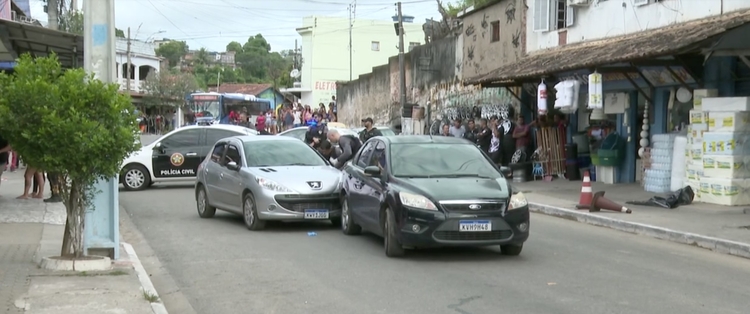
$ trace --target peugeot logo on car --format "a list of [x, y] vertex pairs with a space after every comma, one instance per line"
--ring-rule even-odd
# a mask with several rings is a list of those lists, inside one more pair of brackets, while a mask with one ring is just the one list
[[310, 188], [314, 190], [318, 190], [322, 188], [321, 186], [321, 182], [319, 181], [307, 181], [307, 183], [310, 187]]
[[482, 208], [482, 206], [477, 204], [471, 204], [470, 206], [469, 204], [469, 209], [474, 210], [478, 210]]

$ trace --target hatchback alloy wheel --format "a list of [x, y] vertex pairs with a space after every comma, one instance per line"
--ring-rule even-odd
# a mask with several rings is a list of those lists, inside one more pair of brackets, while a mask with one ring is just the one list
[[255, 231], [260, 230], [265, 227], [265, 221], [260, 220], [257, 215], [257, 212], [255, 204], [254, 199], [249, 193], [245, 195], [243, 205], [243, 216], [247, 229]]
[[208, 199], [204, 186], [200, 186], [197, 191], [196, 202], [197, 210], [201, 218], [211, 218], [215, 216], [216, 208], [210, 205]]

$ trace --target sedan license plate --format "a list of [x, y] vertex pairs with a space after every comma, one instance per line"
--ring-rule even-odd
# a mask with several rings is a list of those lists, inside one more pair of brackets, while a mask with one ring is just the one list
[[329, 218], [329, 214], [328, 210], [306, 210], [304, 213], [304, 218], [307, 219], [327, 219]]
[[471, 221], [459, 221], [459, 232], [488, 232], [492, 230], [492, 223], [488, 220], [475, 220]]

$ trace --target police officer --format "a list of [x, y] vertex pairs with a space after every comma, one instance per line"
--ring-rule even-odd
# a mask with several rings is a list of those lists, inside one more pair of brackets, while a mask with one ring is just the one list
[[316, 113], [312, 122], [305, 135], [305, 142], [313, 148], [317, 148], [322, 141], [326, 139], [326, 125], [322, 123], [322, 116], [318, 113]]
[[378, 136], [382, 136], [382, 134], [377, 128], [373, 127], [373, 119], [369, 117], [367, 118], [361, 120], [361, 121], [364, 125], [365, 129], [363, 130], [359, 133], [359, 138], [362, 143], [366, 142], [370, 138]]
[[336, 168], [342, 169], [345, 164], [355, 155], [362, 146], [362, 142], [356, 137], [352, 135], [342, 135], [336, 130], [330, 130], [327, 135], [328, 140], [333, 143], [338, 143], [341, 150], [341, 152], [337, 158], [336, 164]]

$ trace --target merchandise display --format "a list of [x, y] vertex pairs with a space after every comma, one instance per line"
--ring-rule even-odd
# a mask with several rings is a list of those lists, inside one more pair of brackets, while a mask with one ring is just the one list
[[690, 111], [690, 125], [688, 126], [687, 141], [685, 152], [685, 174], [683, 184], [691, 186], [696, 191], [696, 200], [707, 203], [730, 206], [739, 206], [750, 205], [750, 97], [710, 97], [716, 95], [708, 90], [700, 90], [702, 94], [700, 107], [696, 104], [698, 96], [696, 89], [694, 96], [694, 109]]
[[[666, 193], [671, 192], [672, 180], [672, 173], [673, 169], [672, 164], [675, 155], [674, 151], [675, 139], [679, 134], [660, 134], [653, 135], [651, 140], [653, 148], [650, 151], [650, 168], [646, 169], [643, 178], [645, 191], [656, 193]], [[684, 151], [687, 142], [687, 139], [685, 139]], [[684, 154], [680, 154], [684, 159]]]

